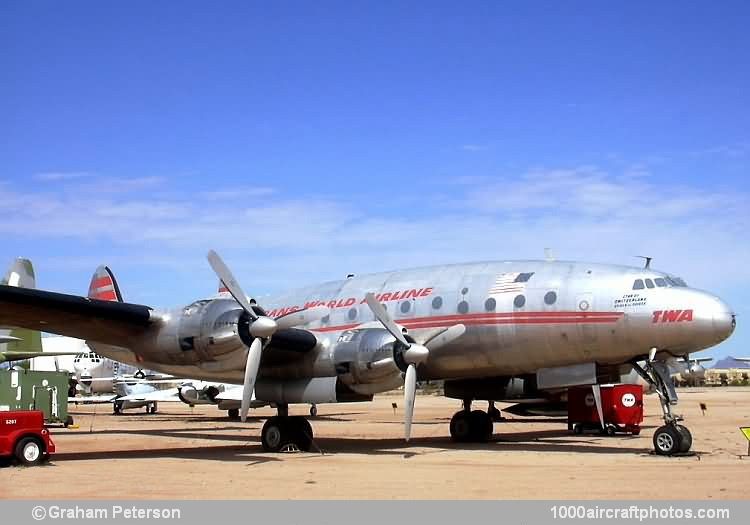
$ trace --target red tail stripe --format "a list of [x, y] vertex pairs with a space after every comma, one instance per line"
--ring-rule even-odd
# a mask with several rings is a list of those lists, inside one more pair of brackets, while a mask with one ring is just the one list
[[116, 292], [115, 294], [114, 290], [108, 290], [110, 291], [105, 291], [97, 293], [91, 297], [99, 300], [116, 301], [117, 299]]
[[90, 289], [94, 289], [113, 285], [113, 281], [109, 275], [105, 275], [107, 276], [100, 277], [93, 279], [91, 284]]

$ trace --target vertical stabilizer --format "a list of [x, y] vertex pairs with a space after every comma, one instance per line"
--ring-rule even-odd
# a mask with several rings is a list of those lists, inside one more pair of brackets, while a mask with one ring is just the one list
[[[19, 352], [42, 352], [41, 334], [40, 331], [16, 328], [11, 329], [0, 329], [0, 350], [4, 351]], [[36, 287], [34, 268], [32, 262], [28, 259], [18, 257], [11, 265], [9, 269], [0, 283], [6, 285], [32, 289]]]
[[89, 298], [107, 301], [123, 302], [122, 296], [119, 287], [112, 271], [106, 266], [102, 265], [97, 268], [92, 277], [88, 293]]

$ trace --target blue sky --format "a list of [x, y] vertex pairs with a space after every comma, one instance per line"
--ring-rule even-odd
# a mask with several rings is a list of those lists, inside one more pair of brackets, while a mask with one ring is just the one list
[[259, 294], [356, 273], [439, 262], [540, 257], [548, 246], [561, 258], [635, 264], [632, 254], [654, 255], [655, 265], [722, 296], [739, 312], [738, 332], [711, 355], [749, 354], [750, 250], [749, 246], [750, 88], [750, 6], [745, 2], [566, 2], [120, 2], [0, 2], [0, 254], [8, 261], [20, 254], [34, 259], [41, 287], [75, 293], [85, 292], [92, 269], [102, 261], [113, 266], [128, 300], [155, 305], [176, 305], [213, 291], [216, 283], [203, 255], [210, 248], [219, 249], [251, 292]]

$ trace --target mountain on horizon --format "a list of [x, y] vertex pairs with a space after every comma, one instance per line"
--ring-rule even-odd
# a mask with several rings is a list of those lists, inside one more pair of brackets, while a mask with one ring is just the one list
[[727, 369], [731, 368], [746, 369], [750, 369], [750, 363], [736, 360], [733, 356], [729, 356], [718, 360], [710, 367], [716, 369]]

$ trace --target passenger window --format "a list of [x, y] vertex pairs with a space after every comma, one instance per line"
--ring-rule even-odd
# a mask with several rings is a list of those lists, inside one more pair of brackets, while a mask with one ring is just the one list
[[650, 279], [645, 279], [645, 284], [647, 288], [652, 289], [655, 287], [655, 286], [652, 280]]
[[663, 278], [655, 278], [654, 281], [657, 287], [667, 287], [667, 284], [665, 279]]
[[640, 290], [645, 288], [644, 283], [642, 279], [638, 279], [634, 282], [632, 290]]

